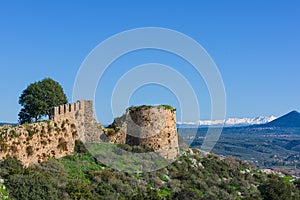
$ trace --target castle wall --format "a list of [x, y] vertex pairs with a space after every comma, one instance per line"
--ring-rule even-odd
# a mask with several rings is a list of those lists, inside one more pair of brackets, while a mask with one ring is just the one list
[[79, 136], [84, 143], [91, 143], [106, 142], [103, 136], [104, 132], [104, 128], [100, 123], [99, 124], [95, 118], [93, 108], [93, 103], [92, 101], [80, 100], [79, 103], [80, 109], [77, 111], [75, 111], [74, 119], [78, 132]]
[[48, 159], [49, 157], [53, 157], [58, 158], [65, 156], [73, 152], [75, 144], [75, 140], [79, 139], [75, 125], [67, 119], [57, 121], [51, 121], [34, 123], [30, 124], [20, 125], [16, 127], [9, 126], [0, 128], [0, 161], [8, 156], [17, 158], [19, 160], [26, 166], [33, 163], [38, 163]]
[[56, 107], [51, 110], [51, 117], [49, 121], [20, 125], [16, 127], [8, 126], [0, 128], [0, 160], [1, 160], [8, 156], [15, 157], [19, 160], [26, 166], [32, 163], [36, 163], [41, 162], [51, 157], [59, 158], [72, 153], [74, 150], [75, 140], [80, 140], [84, 142], [101, 142], [100, 138], [104, 128], [94, 118], [92, 101], [81, 100], [75, 103], [62, 105]]
[[131, 145], [140, 145], [152, 148], [162, 156], [169, 159], [173, 159], [176, 158], [179, 152], [178, 141], [178, 136], [176, 124], [176, 111], [172, 109], [161, 106], [150, 106], [134, 107], [127, 109], [125, 115], [115, 119], [115, 125], [118, 126], [118, 130], [107, 129], [97, 122], [94, 116], [93, 107], [93, 102], [82, 100], [75, 103], [58, 106], [53, 109], [53, 120], [61, 120], [67, 118], [74, 120], [79, 137], [84, 142], [92, 143], [95, 142], [101, 142], [124, 143]]
[[51, 115], [51, 119], [55, 121], [59, 121], [66, 118], [70, 120], [75, 124], [78, 131], [79, 138], [84, 142], [88, 142], [91, 143], [96, 142], [100, 142], [104, 141], [99, 137], [104, 138], [100, 136], [104, 133], [104, 127], [96, 121], [94, 114], [93, 107], [93, 102], [89, 100], [80, 100], [75, 103], [62, 105], [53, 108], [51, 112], [54, 115]]
[[16, 127], [7, 126], [5, 127], [0, 127], [0, 160], [8, 156], [16, 157], [26, 166], [32, 163], [36, 163], [41, 162], [51, 157], [59, 158], [72, 153], [74, 149], [75, 141], [79, 139], [85, 143], [111, 142], [114, 143], [126, 143], [130, 145], [140, 145], [152, 148], [162, 156], [169, 159], [174, 159], [178, 154], [178, 138], [176, 126], [176, 110], [168, 109], [163, 106], [141, 107], [128, 108], [124, 116], [115, 119], [115, 128], [105, 128], [97, 122], [94, 116], [92, 101], [81, 100], [75, 103], [62, 105], [56, 107], [51, 110], [51, 117], [49, 121], [20, 125]]

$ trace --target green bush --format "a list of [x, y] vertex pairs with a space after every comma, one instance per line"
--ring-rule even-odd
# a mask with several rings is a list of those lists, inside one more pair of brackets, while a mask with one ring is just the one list
[[172, 195], [171, 194], [171, 189], [167, 187], [164, 187], [162, 188], [158, 191], [158, 195], [163, 198], [171, 199]]
[[89, 199], [93, 199], [92, 196], [91, 188], [89, 187], [88, 183], [85, 182], [80, 179], [70, 179], [67, 184], [66, 189], [66, 190], [72, 199], [76, 200], [80, 200], [82, 199], [86, 200]]
[[0, 181], [0, 198], [1, 200], [4, 199], [9, 200], [11, 199], [7, 197], [9, 197], [9, 193], [6, 188], [3, 182], [3, 180], [0, 176], [1, 183]]
[[11, 130], [10, 133], [9, 137], [10, 136], [12, 138], [16, 137], [17, 135], [16, 131], [15, 130]]
[[11, 175], [18, 174], [22, 174], [24, 173], [24, 169], [22, 163], [18, 160], [14, 158], [10, 157], [9, 157], [4, 160], [0, 162], [0, 176], [6, 179]]
[[286, 199], [284, 200], [300, 199], [299, 189], [297, 192], [297, 190], [293, 185], [289, 183], [285, 183], [283, 178], [278, 177], [273, 175], [269, 175], [267, 180], [262, 183], [258, 188], [263, 198], [269, 200], [267, 199], [274, 200], [279, 200]]
[[88, 152], [87, 148], [85, 147], [82, 141], [78, 140], [75, 141], [74, 151], [81, 154], [87, 154]]
[[39, 176], [25, 175], [17, 174], [9, 177], [8, 180], [7, 186], [11, 192], [10, 193], [11, 197], [15, 199], [26, 200], [35, 200], [50, 199], [48, 200], [60, 199], [58, 195], [58, 193], [57, 189], [53, 187], [53, 186], [45, 177]]
[[[77, 153], [58, 159], [52, 159], [29, 167], [24, 169], [20, 161], [9, 157], [0, 163], [0, 177], [5, 178], [7, 189], [10, 195], [14, 199], [128, 199], [255, 199], [259, 200], [264, 199], [300, 199], [299, 193], [300, 181], [287, 177], [282, 178], [277, 175], [269, 175], [259, 172], [252, 168], [251, 171], [247, 172], [248, 166], [242, 162], [233, 158], [222, 160], [213, 155], [201, 157], [195, 153], [192, 155], [188, 153], [180, 157], [174, 162], [165, 168], [152, 172], [131, 174], [114, 170], [102, 164], [89, 154], [85, 152], [84, 145], [78, 141], [75, 148]], [[119, 145], [121, 148], [135, 152], [145, 151], [138, 147], [134, 147], [126, 145]], [[195, 166], [195, 161], [202, 164], [202, 167]]]

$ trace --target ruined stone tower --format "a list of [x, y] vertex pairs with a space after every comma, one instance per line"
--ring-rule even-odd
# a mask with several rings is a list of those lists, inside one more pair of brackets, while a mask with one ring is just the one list
[[126, 135], [126, 144], [131, 145], [138, 145], [153, 148], [155, 152], [157, 152], [163, 157], [169, 159], [175, 159], [179, 153], [178, 140], [178, 135], [176, 125], [176, 110], [169, 106], [147, 106], [131, 107], [126, 110], [126, 114], [122, 117], [115, 121], [122, 127], [122, 131], [125, 131]]

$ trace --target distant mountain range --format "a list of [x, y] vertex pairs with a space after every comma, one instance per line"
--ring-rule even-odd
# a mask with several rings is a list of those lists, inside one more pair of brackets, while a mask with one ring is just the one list
[[209, 127], [207, 126], [214, 127], [219, 127], [223, 125], [226, 127], [241, 127], [245, 126], [266, 127], [274, 127], [291, 128], [295, 127], [296, 128], [300, 128], [300, 113], [296, 111], [292, 111], [292, 112], [278, 118], [274, 116], [267, 117], [259, 116], [261, 117], [249, 118], [229, 118], [224, 121], [222, 120], [201, 120], [194, 122], [178, 122], [178, 127], [183, 128]]
[[0, 126], [7, 125], [16, 125], [16, 123], [8, 123], [0, 122]]
[[258, 116], [260, 117], [250, 118], [229, 118], [224, 121], [222, 120], [201, 120], [194, 122], [178, 122], [178, 127], [185, 128], [202, 127], [209, 127], [207, 126], [214, 127], [219, 127], [223, 125], [226, 127], [236, 127], [253, 125], [260, 124], [264, 124], [272, 121], [276, 119], [278, 117], [272, 116], [268, 117]]

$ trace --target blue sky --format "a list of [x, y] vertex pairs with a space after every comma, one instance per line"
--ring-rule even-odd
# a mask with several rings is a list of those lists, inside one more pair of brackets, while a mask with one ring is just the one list
[[[227, 117], [248, 117], [276, 115], [281, 115], [293, 110], [300, 110], [300, 11], [300, 1], [255, 0], [249, 1], [133, 1], [68, 1], [11, 1], [1, 0], [0, 5], [0, 61], [1, 71], [0, 86], [1, 92], [0, 121], [11, 122], [16, 122], [19, 109], [18, 98], [27, 85], [47, 77], [51, 77], [62, 85], [70, 101], [72, 101], [73, 85], [78, 71], [86, 56], [102, 41], [115, 34], [129, 29], [145, 27], [162, 27], [172, 29], [183, 33], [194, 39], [206, 49], [218, 67], [224, 82], [227, 98]], [[144, 63], [154, 62], [166, 64], [179, 70], [193, 85], [198, 97], [202, 119], [210, 119], [210, 102], [209, 95], [204, 82], [193, 71], [187, 63], [168, 53], [154, 50], [148, 50], [130, 54], [119, 59], [107, 72], [97, 91], [95, 104], [98, 120], [103, 123], [108, 123], [113, 119], [109, 109], [111, 90], [118, 79], [132, 67]], [[148, 104], [169, 104], [178, 107], [178, 99], [167, 89], [157, 85], [148, 85], [136, 91], [129, 101], [131, 105]]]

